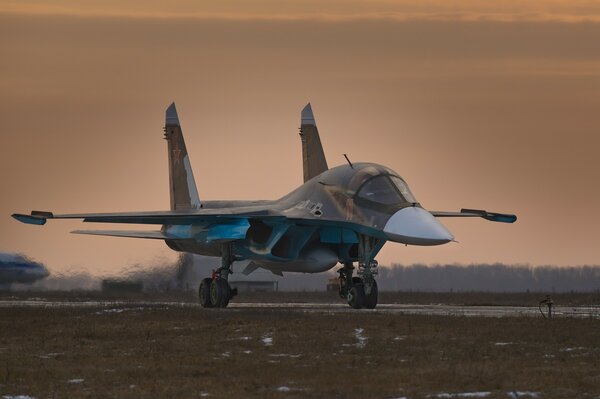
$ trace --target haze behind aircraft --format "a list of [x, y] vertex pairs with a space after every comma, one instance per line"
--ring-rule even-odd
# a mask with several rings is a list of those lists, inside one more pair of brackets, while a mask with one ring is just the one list
[[[177, 112], [174, 103], [167, 108], [164, 135], [168, 145], [170, 198], [171, 210], [154, 212], [96, 213], [55, 215], [51, 212], [33, 211], [29, 214], [12, 214], [14, 218], [25, 223], [43, 225], [49, 219], [82, 219], [87, 222], [145, 224], [162, 225], [158, 231], [78, 230], [74, 233], [164, 240], [173, 250], [222, 258], [221, 266], [201, 282], [199, 289], [200, 303], [205, 307], [226, 307], [236, 292], [229, 286], [228, 279], [234, 261], [250, 260], [243, 273], [248, 274], [260, 267], [280, 275], [285, 272], [319, 273], [330, 269], [339, 263], [340, 295], [354, 308], [375, 308], [378, 299], [376, 255], [387, 241], [411, 245], [441, 245], [454, 240], [452, 235], [435, 217], [481, 217], [491, 221], [513, 223], [517, 216], [476, 210], [463, 209], [459, 212], [428, 212], [416, 200], [405, 181], [392, 169], [372, 163], [348, 163], [329, 169], [310, 104], [302, 110], [300, 134], [302, 145], [304, 184], [278, 200], [244, 201], [200, 201]], [[352, 275], [357, 261], [357, 277]]]

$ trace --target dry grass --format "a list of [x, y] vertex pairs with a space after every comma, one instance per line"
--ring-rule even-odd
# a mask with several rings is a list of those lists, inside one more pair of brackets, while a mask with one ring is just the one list
[[[208, 397], [315, 398], [389, 398], [405, 396], [415, 398], [443, 392], [455, 393], [490, 391], [490, 397], [506, 397], [509, 391], [541, 391], [541, 397], [595, 397], [600, 395], [600, 320], [568, 319], [431, 317], [382, 314], [365, 311], [319, 314], [281, 309], [238, 309], [210, 310], [193, 307], [151, 305], [109, 308], [0, 308], [0, 393], [4, 395], [28, 395], [38, 398], [94, 397], [101, 398], [177, 398]], [[356, 329], [363, 329], [364, 344], [357, 338]], [[272, 338], [272, 345], [265, 345], [265, 338]]]

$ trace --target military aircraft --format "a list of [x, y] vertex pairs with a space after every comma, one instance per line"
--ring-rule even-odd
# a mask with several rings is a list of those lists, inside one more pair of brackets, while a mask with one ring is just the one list
[[[164, 240], [172, 250], [221, 257], [221, 266], [200, 283], [199, 298], [203, 307], [226, 307], [237, 291], [229, 286], [228, 280], [234, 261], [250, 260], [243, 273], [248, 274], [261, 267], [279, 275], [288, 272], [317, 273], [329, 270], [339, 263], [344, 266], [339, 269], [340, 295], [353, 308], [375, 308], [378, 300], [376, 277], [378, 266], [375, 257], [387, 241], [420, 246], [439, 245], [453, 241], [454, 237], [435, 217], [480, 217], [490, 221], [511, 223], [517, 220], [515, 215], [488, 212], [483, 210], [463, 209], [459, 212], [431, 212], [424, 209], [415, 198], [404, 179], [387, 167], [372, 163], [353, 163], [346, 157], [347, 163], [333, 168], [328, 167], [310, 102], [302, 111], [300, 133], [302, 149], [304, 183], [278, 200], [242, 201], [200, 201], [175, 104], [167, 107], [164, 135], [168, 145], [170, 200], [170, 211], [110, 213], [59, 214], [43, 211], [33, 211], [29, 214], [12, 214], [14, 218], [27, 224], [44, 225], [48, 219], [81, 219], [85, 222], [145, 224], [163, 226], [157, 231], [79, 230], [72, 233]], [[355, 261], [357, 265], [357, 275], [353, 276]]]
[[37, 262], [35, 262], [20, 254], [8, 253], [0, 253], [0, 289], [9, 289], [13, 283], [21, 283], [28, 284], [47, 277], [49, 273], [45, 266]]

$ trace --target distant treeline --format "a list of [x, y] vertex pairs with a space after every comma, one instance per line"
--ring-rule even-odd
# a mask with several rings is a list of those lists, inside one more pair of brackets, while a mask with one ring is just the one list
[[[511, 265], [497, 264], [447, 265], [426, 265], [420, 264], [406, 265], [380, 266], [377, 278], [378, 286], [381, 291], [426, 292], [539, 292], [547, 293], [557, 292], [600, 292], [600, 266], [581, 266], [571, 267]], [[209, 275], [211, 270], [219, 265], [218, 259], [197, 257], [198, 263], [179, 262], [175, 264], [137, 265], [124, 269], [116, 275], [106, 277], [142, 282], [145, 291], [196, 291], [200, 280]], [[283, 277], [277, 276], [265, 270], [259, 270], [247, 276], [240, 273], [245, 265], [240, 263], [231, 278], [241, 280], [277, 281], [279, 290], [284, 291], [325, 291], [328, 280], [338, 276], [336, 267], [327, 272], [318, 274], [284, 273]], [[31, 285], [13, 284], [13, 289], [32, 290], [99, 290], [104, 277], [91, 275], [87, 272], [80, 271], [62, 274], [54, 274]]]
[[379, 289], [387, 291], [424, 291], [428, 292], [473, 291], [500, 292], [591, 292], [600, 290], [600, 266], [579, 266], [573, 267], [508, 265], [496, 263], [497, 264], [447, 265], [429, 265], [416, 264], [407, 266], [396, 264], [390, 267], [380, 267], [378, 281]]

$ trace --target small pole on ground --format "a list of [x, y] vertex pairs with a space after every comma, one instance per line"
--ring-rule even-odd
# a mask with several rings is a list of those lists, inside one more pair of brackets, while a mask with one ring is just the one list
[[[539, 302], [539, 308], [540, 312], [544, 318], [552, 319], [552, 307], [554, 303], [552, 299], [551, 299], [549, 295], [547, 295], [545, 299]], [[544, 303], [548, 308], [548, 315], [546, 316], [542, 310], [541, 307]]]

